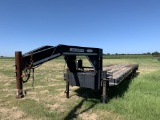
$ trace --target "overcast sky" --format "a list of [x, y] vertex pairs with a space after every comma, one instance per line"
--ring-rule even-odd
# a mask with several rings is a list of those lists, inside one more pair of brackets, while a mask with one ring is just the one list
[[0, 0], [0, 56], [14, 56], [14, 51], [21, 51], [24, 53], [41, 46], [47, 45], [51, 45], [55, 46], [59, 44], [74, 45], [78, 46], [93, 47], [103, 48], [104, 53], [141, 53], [159, 51], [160, 53], [160, 0]]

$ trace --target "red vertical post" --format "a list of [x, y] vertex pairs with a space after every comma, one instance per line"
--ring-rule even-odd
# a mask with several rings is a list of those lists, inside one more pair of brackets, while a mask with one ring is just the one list
[[16, 98], [23, 98], [24, 97], [23, 93], [23, 89], [22, 74], [22, 52], [18, 51], [16, 52], [15, 53], [15, 60], [16, 74], [16, 86], [18, 91], [17, 92]]

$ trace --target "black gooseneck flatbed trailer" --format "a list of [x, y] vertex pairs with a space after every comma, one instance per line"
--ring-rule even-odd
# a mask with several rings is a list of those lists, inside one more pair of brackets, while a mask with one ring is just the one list
[[[107, 92], [106, 92], [109, 86], [112, 86], [117, 85], [127, 77], [132, 74], [135, 73], [138, 68], [138, 64], [122, 65], [111, 65], [103, 67], [103, 63], [102, 59], [103, 55], [103, 50], [99, 48], [83, 47], [77, 46], [59, 45], [57, 46], [43, 46], [34, 50], [31, 51], [24, 54], [23, 55], [21, 51], [16, 51], [15, 53], [16, 83], [18, 91], [16, 98], [20, 98], [24, 97], [23, 90], [23, 83], [28, 82], [26, 81], [30, 78], [30, 72], [40, 65], [48, 61], [58, 57], [60, 56], [64, 56], [64, 59], [68, 67], [66, 71], [67, 71], [64, 75], [64, 79], [66, 82], [66, 97], [69, 98], [69, 85], [74, 86], [76, 86], [98, 90], [102, 90], [102, 102], [105, 103], [107, 99]], [[77, 61], [77, 56], [86, 56], [89, 61], [91, 65], [91, 67], [83, 66], [83, 62], [81, 59]], [[28, 78], [27, 79], [27, 80], [23, 80], [24, 77]]]

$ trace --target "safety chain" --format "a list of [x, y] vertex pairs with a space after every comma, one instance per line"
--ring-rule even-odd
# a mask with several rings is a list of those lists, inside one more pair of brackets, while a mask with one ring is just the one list
[[24, 69], [24, 75], [21, 76], [23, 77], [21, 78], [26, 77], [25, 81], [24, 79], [22, 79], [23, 81], [23, 83], [25, 83], [29, 80], [31, 72], [31, 70], [32, 69], [33, 75], [34, 77], [34, 70], [35, 69], [30, 67], [32, 67], [33, 61], [33, 52], [29, 53], [31, 54], [30, 59], [30, 65]]

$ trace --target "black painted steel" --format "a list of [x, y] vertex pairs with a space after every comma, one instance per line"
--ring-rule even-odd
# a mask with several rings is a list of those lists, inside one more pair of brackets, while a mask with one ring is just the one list
[[[18, 66], [22, 66], [17, 70], [19, 71], [18, 76], [16, 79], [18, 81], [17, 84], [19, 86], [18, 90], [22, 91], [22, 85], [20, 81], [19, 83], [20, 75], [22, 78], [22, 71], [26, 71], [35, 68], [44, 63], [60, 56], [63, 56], [68, 68], [66, 73], [64, 75], [64, 79], [66, 82], [66, 89], [65, 94], [66, 92], [66, 97], [69, 98], [69, 85], [74, 86], [76, 86], [98, 90], [102, 90], [102, 100], [104, 103], [107, 99], [107, 94], [106, 90], [108, 89], [110, 80], [107, 75], [107, 71], [103, 70], [102, 65], [103, 67], [102, 55], [103, 57], [103, 50], [99, 48], [83, 47], [77, 46], [60, 45], [56, 46], [43, 46], [39, 48], [33, 50], [24, 54], [20, 57], [16, 57], [15, 59], [17, 67]], [[91, 65], [92, 66], [83, 66], [83, 62], [81, 59], [77, 61], [77, 56], [86, 56], [89, 61]], [[136, 70], [135, 68], [129, 71], [124, 77], [126, 77], [132, 72]], [[28, 75], [29, 76], [30, 72]]]

